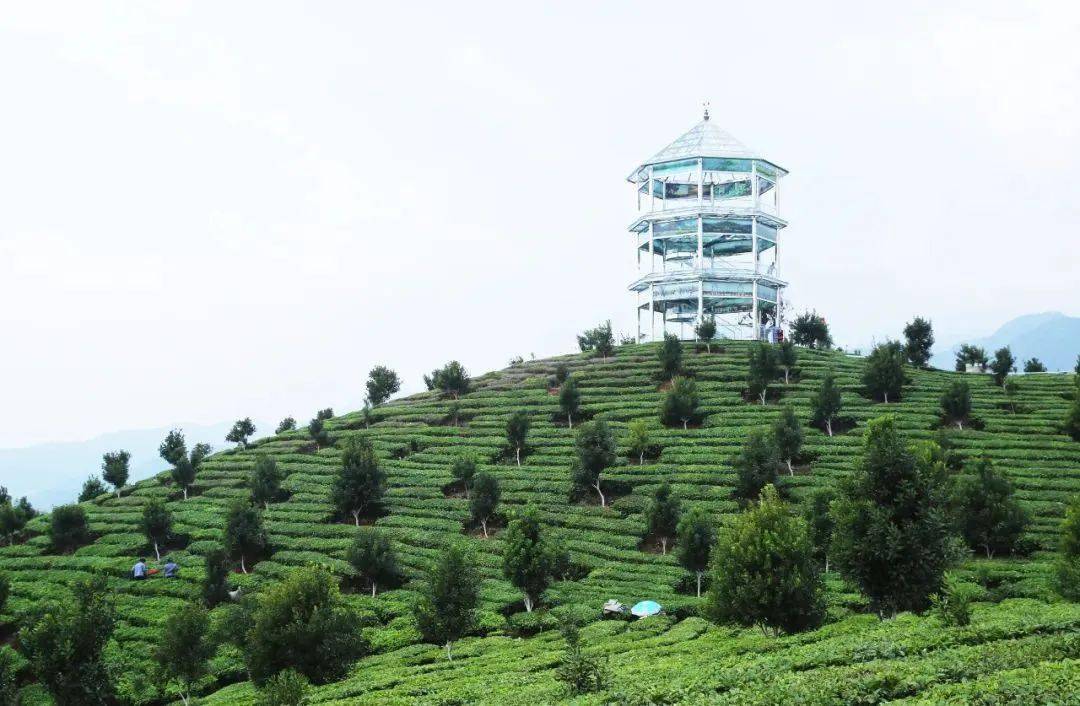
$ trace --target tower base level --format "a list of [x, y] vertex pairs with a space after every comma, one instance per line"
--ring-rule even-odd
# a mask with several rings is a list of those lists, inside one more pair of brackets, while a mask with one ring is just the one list
[[[783, 339], [783, 334], [774, 314], [775, 306], [768, 308], [762, 307], [760, 322], [755, 326], [752, 312], [748, 311], [721, 313], [713, 314], [716, 330], [713, 340], [760, 340], [774, 343]], [[654, 310], [651, 319], [649, 309], [647, 305], [637, 308], [637, 341], [642, 342], [654, 342], [662, 340], [666, 335], [674, 335], [684, 341], [700, 340], [696, 330], [701, 319], [695, 314], [691, 316], [678, 314], [673, 311], [665, 312]]]

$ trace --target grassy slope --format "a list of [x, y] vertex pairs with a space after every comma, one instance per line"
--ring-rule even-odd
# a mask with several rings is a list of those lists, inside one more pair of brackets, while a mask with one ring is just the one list
[[[450, 404], [425, 393], [378, 409], [376, 426], [364, 430], [358, 414], [339, 417], [327, 424], [336, 442], [351, 434], [370, 434], [387, 468], [389, 512], [377, 524], [391, 535], [411, 581], [419, 576], [446, 536], [459, 533], [467, 510], [464, 499], [443, 497], [452, 457], [468, 448], [493, 462], [485, 468], [500, 477], [506, 507], [533, 501], [551, 526], [562, 528], [575, 560], [590, 570], [585, 579], [558, 584], [548, 592], [548, 603], [596, 608], [608, 597], [629, 603], [652, 597], [680, 615], [690, 612], [696, 600], [675, 591], [682, 574], [672, 558], [638, 552], [643, 502], [661, 478], [668, 478], [685, 503], [702, 503], [720, 516], [736, 509], [729, 496], [734, 477], [728, 461], [752, 426], [770, 423], [777, 408], [744, 403], [745, 344], [727, 344], [720, 353], [687, 355], [686, 367], [697, 376], [708, 416], [704, 428], [686, 431], [655, 428], [654, 437], [665, 448], [658, 462], [619, 466], [605, 480], [631, 491], [608, 509], [567, 503], [573, 432], [550, 423], [558, 399], [547, 392], [545, 380], [559, 360], [579, 372], [585, 410], [611, 420], [621, 437], [626, 422], [640, 417], [654, 423], [660, 395], [651, 380], [656, 354], [652, 346], [626, 346], [607, 362], [576, 356], [532, 362], [484, 376], [460, 403], [465, 427], [443, 426]], [[1008, 595], [1025, 597], [981, 607], [971, 628], [943, 630], [931, 619], [906, 616], [886, 624], [852, 612], [859, 598], [830, 576], [831, 611], [837, 621], [814, 633], [770, 640], [752, 632], [709, 626], [697, 618], [597, 624], [584, 631], [591, 646], [612, 656], [613, 693], [630, 702], [660, 692], [693, 701], [779, 703], [797, 694], [835, 700], [919, 697], [968, 701], [970, 689], [1056, 688], [1080, 680], [1079, 606], [1045, 604], [1046, 555], [1027, 560], [969, 561], [965, 569], [987, 571]], [[330, 521], [326, 493], [340, 456], [336, 448], [300, 454], [306, 434], [297, 432], [266, 440], [250, 451], [220, 453], [207, 460], [198, 480], [199, 495], [169, 504], [188, 547], [173, 553], [184, 567], [182, 581], [126, 582], [133, 555], [147, 550], [136, 525], [146, 498], [172, 493], [156, 479], [141, 483], [120, 499], [103, 498], [87, 506], [98, 541], [70, 556], [48, 556], [44, 536], [0, 551], [0, 568], [13, 578], [10, 613], [48, 596], [62, 597], [71, 579], [90, 570], [105, 571], [113, 578], [121, 620], [112, 659], [124, 663], [124, 689], [143, 692], [138, 682], [161, 620], [178, 602], [196, 598], [202, 553], [217, 540], [226, 501], [245, 492], [244, 481], [258, 453], [274, 454], [288, 474], [289, 500], [272, 507], [267, 517], [275, 553], [238, 581], [258, 586], [296, 565], [319, 563], [345, 574], [342, 557], [354, 528]], [[499, 573], [499, 537], [474, 541], [484, 577], [482, 623], [489, 636], [467, 640], [451, 665], [431, 646], [420, 645], [408, 614], [412, 585], [376, 597], [348, 596], [369, 619], [368, 635], [378, 654], [361, 661], [354, 678], [318, 690], [317, 701], [551, 701], [562, 694], [551, 672], [562, 644], [554, 632], [519, 641], [503, 635], [502, 609], [520, 598]], [[989, 454], [1011, 478], [1034, 518], [1031, 535], [1051, 547], [1066, 496], [1080, 489], [1080, 446], [1057, 432], [1072, 385], [1069, 375], [1019, 377], [1019, 414], [1004, 409], [1005, 395], [984, 376], [971, 376], [975, 413], [987, 427], [956, 435], [961, 452]], [[860, 360], [834, 353], [800, 350], [801, 379], [783, 391], [805, 421], [809, 397], [828, 367], [835, 370], [845, 390], [845, 412], [860, 422], [889, 411], [912, 438], [930, 436], [940, 394], [953, 373], [913, 371], [901, 404], [875, 405], [858, 395]], [[808, 428], [806, 449], [815, 457], [810, 473], [791, 479], [796, 499], [851, 472], [859, 454], [859, 428], [833, 439]], [[506, 416], [519, 408], [532, 413], [531, 452], [521, 468], [497, 462]], [[243, 673], [235, 654], [226, 648], [213, 662], [217, 679], [233, 682]], [[234, 684], [215, 694], [212, 703], [249, 702], [249, 685]]]

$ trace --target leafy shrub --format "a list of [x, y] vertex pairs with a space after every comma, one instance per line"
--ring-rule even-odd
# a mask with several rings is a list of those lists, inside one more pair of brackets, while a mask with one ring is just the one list
[[301, 706], [307, 702], [307, 694], [309, 687], [309, 681], [303, 674], [294, 669], [285, 669], [269, 678], [264, 685], [257, 690], [256, 706]]
[[971, 604], [983, 596], [983, 589], [976, 584], [961, 580], [948, 572], [944, 578], [941, 592], [931, 595], [931, 611], [943, 625], [951, 627], [969, 625], [971, 618]]

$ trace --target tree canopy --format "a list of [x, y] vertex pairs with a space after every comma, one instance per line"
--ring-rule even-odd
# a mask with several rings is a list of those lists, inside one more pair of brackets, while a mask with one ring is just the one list
[[1023, 371], [1026, 373], [1040, 373], [1048, 371], [1040, 359], [1036, 357], [1033, 357], [1024, 362]]
[[682, 344], [678, 337], [673, 334], [665, 334], [662, 342], [660, 346], [657, 350], [657, 355], [661, 366], [660, 375], [662, 380], [671, 380], [681, 372], [682, 368], [683, 351]]
[[157, 561], [161, 560], [160, 546], [168, 541], [172, 533], [172, 515], [162, 499], [158, 498], [153, 498], [144, 506], [141, 521], [141, 528], [144, 535], [153, 548]]
[[683, 429], [687, 429], [689, 423], [700, 421], [701, 414], [699, 409], [700, 401], [696, 383], [692, 378], [677, 376], [673, 379], [670, 387], [661, 399], [660, 412], [661, 423], [671, 426], [681, 423]]
[[983, 348], [964, 343], [960, 346], [956, 353], [955, 360], [955, 370], [958, 372], [966, 372], [968, 364], [978, 367], [980, 371], [985, 371], [987, 367], [988, 361], [987, 354]]
[[378, 586], [393, 583], [399, 579], [400, 571], [395, 553], [387, 536], [374, 528], [360, 527], [346, 553], [346, 560], [355, 571], [360, 579], [370, 585], [372, 598], [376, 595]]
[[677, 526], [677, 537], [676, 556], [682, 567], [696, 576], [696, 596], [701, 597], [702, 579], [709, 564], [710, 555], [715, 539], [715, 525], [703, 507], [693, 506], [681, 516]]
[[995, 469], [990, 459], [984, 457], [975, 462], [971, 471], [957, 479], [952, 494], [952, 508], [962, 536], [970, 548], [985, 552], [988, 559], [997, 554], [1010, 554], [1014, 552], [1029, 521], [1027, 514], [1017, 500], [1011, 483]]
[[270, 503], [275, 501], [282, 495], [281, 485], [284, 475], [274, 458], [266, 455], [259, 455], [256, 460], [248, 485], [251, 495], [251, 501], [257, 505], [261, 505], [264, 509], [268, 509]]
[[275, 434], [282, 434], [297, 429], [297, 424], [296, 419], [290, 416], [281, 420], [275, 430]]
[[126, 485], [129, 477], [129, 471], [130, 453], [123, 450], [103, 454], [102, 471], [102, 479], [115, 487], [115, 491], [118, 498], [122, 487]]
[[91, 475], [85, 480], [78, 497], [80, 503], [92, 500], [103, 494], [107, 491], [106, 487], [98, 477]]
[[247, 448], [250, 437], [255, 434], [256, 428], [251, 419], [247, 416], [246, 418], [236, 421], [225, 438], [226, 441], [237, 444], [241, 448]]
[[903, 349], [899, 342], [889, 341], [876, 346], [866, 360], [862, 381], [872, 399], [886, 403], [899, 401], [902, 393], [902, 386], [907, 381], [903, 368], [904, 358]]
[[711, 341], [715, 338], [717, 330], [716, 322], [714, 316], [706, 313], [695, 327], [694, 332], [698, 339], [706, 344], [707, 352], [711, 352]]
[[356, 526], [360, 526], [360, 517], [380, 506], [385, 490], [385, 474], [381, 467], [370, 441], [364, 437], [351, 437], [346, 442], [342, 452], [342, 462], [331, 488], [331, 498], [340, 516], [353, 518]]
[[401, 382], [396, 372], [385, 366], [380, 365], [375, 367], [370, 371], [366, 386], [367, 394], [366, 399], [367, 403], [374, 407], [384, 403], [394, 394], [400, 390]]
[[189, 703], [192, 687], [208, 673], [208, 662], [214, 651], [214, 646], [208, 637], [209, 619], [205, 608], [195, 604], [183, 604], [166, 618], [159, 643], [153, 655], [162, 681], [175, 683], [179, 689], [181, 698], [185, 705]]
[[568, 427], [573, 428], [573, 418], [580, 415], [580, 404], [581, 396], [576, 377], [570, 375], [561, 385], [558, 398], [561, 413], [567, 419]]
[[1016, 370], [1015, 363], [1016, 361], [1008, 345], [995, 351], [994, 358], [990, 363], [989, 367], [995, 383], [998, 385], [1004, 385], [1008, 375]]
[[953, 380], [941, 395], [941, 406], [946, 423], [954, 423], [959, 429], [963, 429], [963, 424], [967, 421], [971, 411], [971, 395], [970, 388], [967, 382], [963, 380]]
[[91, 538], [85, 510], [80, 505], [62, 505], [53, 508], [50, 517], [49, 532], [50, 544], [52, 551], [60, 553], [69, 552], [89, 542]]
[[530, 424], [530, 419], [527, 413], [523, 411], [517, 411], [512, 413], [508, 419], [506, 426], [506, 436], [508, 444], [514, 452], [517, 465], [520, 466], [522, 454], [526, 447], [526, 443]]
[[426, 584], [414, 609], [418, 629], [425, 640], [445, 646], [448, 659], [452, 659], [452, 644], [472, 631], [476, 624], [476, 607], [478, 602], [480, 581], [474, 558], [460, 541], [451, 541], [447, 547], [437, 555], [435, 563], [428, 573]]
[[501, 489], [497, 478], [487, 472], [480, 472], [473, 477], [473, 488], [469, 499], [470, 517], [473, 522], [481, 526], [484, 537], [488, 538], [488, 523], [496, 511], [501, 497]]
[[458, 399], [469, 392], [470, 384], [467, 371], [457, 360], [448, 362], [443, 368], [434, 370], [430, 376], [424, 375], [424, 381], [428, 390], [435, 390], [454, 399]]
[[602, 491], [601, 478], [602, 472], [615, 463], [616, 457], [616, 444], [611, 430], [606, 421], [599, 420], [582, 424], [575, 435], [574, 447], [577, 460], [574, 475], [574, 480], [577, 487], [590, 487], [596, 490], [602, 506], [606, 506], [606, 500]]
[[832, 347], [832, 339], [825, 318], [814, 312], [804, 312], [795, 319], [792, 325], [792, 338], [795, 344], [811, 348], [828, 349]]
[[503, 574], [511, 584], [522, 591], [524, 603], [527, 612], [531, 612], [534, 606], [539, 603], [541, 596], [555, 577], [557, 558], [549, 544], [545, 539], [536, 507], [528, 506], [511, 519], [503, 538]]
[[749, 347], [748, 360], [747, 392], [750, 396], [758, 398], [763, 406], [766, 402], [769, 384], [777, 378], [778, 366], [776, 351], [771, 345], [763, 342], [755, 342]]
[[759, 428], [753, 430], [748, 434], [739, 454], [731, 461], [737, 473], [736, 486], [733, 493], [736, 498], [746, 502], [750, 501], [758, 497], [765, 486], [770, 484], [776, 485], [778, 481], [777, 472], [779, 461], [776, 443], [769, 429]]
[[268, 537], [263, 525], [261, 513], [245, 499], [237, 498], [230, 503], [227, 512], [224, 533], [224, 548], [231, 558], [240, 562], [241, 571], [247, 574], [247, 560], [260, 557], [268, 545]]
[[803, 441], [803, 431], [793, 409], [789, 406], [784, 406], [772, 425], [772, 435], [779, 458], [785, 462], [790, 475], [794, 476], [793, 460], [799, 457]]
[[669, 543], [677, 536], [678, 524], [682, 513], [680, 499], [673, 494], [669, 482], [665, 479], [654, 491], [644, 512], [646, 533], [653, 536], [661, 542], [662, 553], [666, 555]]
[[614, 354], [615, 343], [610, 320], [586, 331], [577, 337], [581, 352], [595, 351], [596, 355], [605, 360]]
[[903, 331], [905, 341], [903, 349], [907, 362], [916, 367], [926, 367], [931, 357], [934, 340], [931, 321], [917, 317], [906, 325]]
[[835, 375], [832, 370], [828, 370], [825, 375], [819, 388], [812, 396], [810, 401], [813, 425], [824, 427], [830, 437], [833, 436], [833, 424], [842, 408], [842, 395], [835, 381]]

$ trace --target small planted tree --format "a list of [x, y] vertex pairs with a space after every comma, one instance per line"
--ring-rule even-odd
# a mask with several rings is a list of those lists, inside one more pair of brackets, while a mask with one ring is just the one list
[[509, 447], [514, 452], [517, 465], [520, 466], [522, 453], [525, 449], [530, 423], [528, 415], [523, 411], [518, 411], [511, 414], [507, 422], [506, 429], [506, 436]]
[[753, 430], [749, 433], [739, 454], [732, 463], [737, 473], [737, 480], [734, 494], [737, 499], [748, 502], [759, 496], [764, 486], [778, 484], [777, 469], [779, 462], [775, 441], [767, 429], [761, 428]]
[[230, 431], [225, 438], [226, 441], [237, 444], [239, 448], [247, 448], [250, 437], [255, 434], [256, 430], [255, 426], [249, 417], [236, 421]]
[[574, 475], [574, 480], [577, 487], [588, 487], [596, 490], [602, 507], [606, 507], [606, 500], [601, 488], [601, 474], [616, 461], [616, 447], [614, 438], [608, 425], [603, 419], [580, 425], [575, 438], [575, 451], [577, 458]]
[[956, 353], [955, 362], [955, 370], [958, 372], [966, 372], [969, 365], [974, 366], [982, 372], [986, 371], [988, 363], [987, 355], [984, 349], [980, 347], [967, 344], [962, 344]]
[[360, 633], [361, 624], [358, 616], [341, 598], [335, 579], [324, 569], [294, 569], [283, 581], [272, 584], [258, 600], [245, 641], [245, 662], [255, 685], [264, 685], [272, 677], [288, 667], [296, 670], [315, 683], [324, 683], [342, 678], [353, 663], [366, 649]]
[[287, 432], [296, 430], [297, 423], [294, 417], [287, 417], [281, 420], [276, 428], [275, 433], [279, 435]]
[[792, 325], [792, 339], [796, 345], [814, 348], [827, 349], [832, 347], [832, 340], [825, 318], [814, 312], [805, 312], [796, 318]]
[[775, 487], [768, 484], [763, 490], [759, 502], [721, 529], [711, 557], [711, 579], [705, 611], [715, 622], [732, 622], [747, 626], [756, 625], [774, 635], [784, 632], [792, 633], [816, 627], [824, 617], [823, 585], [811, 558], [813, 549], [805, 523], [791, 512], [780, 499]]
[[1061, 596], [1071, 601], [1080, 601], [1080, 494], [1074, 494], [1070, 499], [1065, 511], [1064, 518], [1060, 527], [1060, 537], [1058, 545], [1058, 555], [1055, 565], [1055, 581], [1057, 590]]
[[1045, 366], [1037, 357], [1033, 357], [1024, 362], [1023, 369], [1025, 373], [1042, 373], [1047, 371]]
[[247, 560], [259, 558], [268, 546], [268, 538], [262, 522], [262, 517], [258, 510], [245, 500], [236, 499], [229, 505], [224, 532], [224, 546], [229, 557], [235, 561], [239, 561], [242, 573], [247, 573]]
[[962, 380], [954, 380], [945, 390], [942, 395], [941, 402], [944, 417], [947, 422], [956, 424], [957, 428], [962, 430], [964, 423], [970, 415], [972, 402], [970, 388], [967, 382]]
[[581, 642], [579, 629], [573, 621], [568, 619], [561, 622], [560, 630], [566, 643], [565, 651], [556, 668], [556, 678], [566, 684], [570, 694], [575, 696], [600, 691], [611, 681], [606, 659], [588, 655], [584, 652]]
[[121, 490], [127, 483], [130, 471], [129, 469], [130, 455], [127, 451], [122, 450], [114, 452], [108, 452], [103, 455], [102, 470], [102, 479], [113, 486], [119, 499]]
[[252, 502], [268, 510], [269, 504], [280, 497], [283, 474], [275, 459], [261, 454], [256, 460], [249, 482], [249, 486]]
[[271, 677], [258, 689], [257, 697], [255, 702], [255, 706], [302, 706], [307, 703], [306, 699], [310, 686], [309, 680], [294, 668], [285, 669]]
[[628, 456], [632, 458], [637, 458], [639, 465], [643, 465], [645, 454], [649, 452], [652, 448], [651, 440], [646, 422], [643, 420], [636, 420], [628, 423], [628, 434], [623, 444], [627, 451]]
[[573, 418], [580, 415], [580, 405], [581, 397], [576, 378], [575, 376], [570, 376], [562, 383], [559, 393], [559, 404], [562, 415], [567, 419], [568, 427], [573, 428]]
[[342, 464], [333, 482], [331, 489], [331, 498], [340, 516], [347, 517], [351, 515], [358, 528], [361, 516], [379, 506], [385, 491], [385, 477], [370, 441], [363, 437], [353, 437], [347, 441], [342, 453]]
[[9, 546], [14, 543], [14, 539], [21, 534], [27, 522], [37, 514], [24, 496], [21, 502], [13, 504], [10, 498], [0, 504], [0, 535], [6, 538]]
[[184, 500], [188, 498], [190, 489], [194, 482], [202, 462], [212, 451], [211, 445], [199, 443], [194, 446], [189, 454], [187, 450], [185, 439], [182, 430], [171, 430], [166, 438], [159, 447], [159, 455], [167, 462], [172, 465], [171, 474], [172, 480], [182, 491]]
[[89, 476], [84, 483], [78, 497], [80, 503], [92, 500], [108, 491], [105, 486], [97, 476]]
[[888, 403], [891, 397], [894, 402], [900, 400], [903, 385], [906, 381], [903, 366], [904, 360], [903, 349], [899, 342], [889, 341], [875, 347], [866, 360], [863, 375], [863, 383], [872, 399]]
[[905, 341], [903, 349], [907, 362], [916, 367], [926, 367], [930, 361], [934, 339], [931, 322], [921, 317], [917, 317], [906, 325], [903, 331]]
[[677, 496], [673, 494], [669, 482], [665, 480], [655, 490], [645, 510], [645, 517], [646, 533], [658, 539], [661, 543], [662, 553], [666, 555], [669, 544], [676, 536], [681, 515], [681, 504]]
[[1063, 425], [1063, 431], [1075, 441], [1080, 441], [1080, 390], [1079, 388], [1070, 407]]
[[534, 606], [538, 604], [542, 595], [554, 578], [556, 559], [551, 548], [543, 536], [538, 512], [533, 506], [528, 506], [511, 520], [503, 538], [503, 576], [522, 592], [526, 612], [532, 612]]
[[366, 400], [373, 408], [383, 403], [400, 390], [401, 384], [399, 377], [393, 370], [385, 366], [379, 365], [370, 370], [366, 385], [367, 395]]
[[451, 466], [451, 473], [455, 480], [459, 481], [462, 485], [466, 498], [469, 498], [470, 485], [477, 470], [477, 463], [475, 457], [471, 454], [466, 454], [455, 458]]
[[325, 419], [319, 416], [317, 416], [308, 423], [308, 432], [314, 443], [317, 448], [323, 448], [327, 447], [331, 444], [331, 440], [329, 434], [325, 428]]
[[376, 596], [377, 586], [389, 584], [399, 579], [400, 573], [395, 553], [392, 548], [389, 538], [373, 528], [362, 527], [358, 530], [353, 542], [347, 550], [346, 559], [362, 581], [370, 584], [372, 597]]
[[673, 334], [665, 334], [657, 355], [661, 366], [660, 375], [662, 380], [673, 380], [675, 376], [679, 375], [682, 369], [682, 359], [683, 353], [682, 344], [678, 337]]
[[698, 393], [696, 383], [693, 379], [678, 376], [673, 379], [671, 387], [665, 393], [661, 401], [660, 412], [661, 421], [666, 425], [672, 426], [681, 423], [684, 430], [688, 428], [688, 423], [697, 421], [700, 417], [700, 397]]
[[679, 563], [685, 569], [696, 576], [696, 596], [700, 598], [702, 579], [708, 567], [711, 550], [715, 542], [715, 526], [703, 508], [695, 506], [682, 515], [677, 527], [677, 545], [676, 552]]
[[428, 574], [425, 588], [415, 606], [414, 612], [418, 628], [424, 639], [432, 643], [445, 645], [448, 660], [452, 660], [452, 644], [472, 631], [476, 624], [476, 607], [478, 602], [480, 581], [475, 561], [461, 543], [453, 542], [440, 554]]
[[157, 561], [161, 560], [160, 547], [168, 541], [172, 533], [172, 515], [161, 498], [153, 498], [144, 506], [141, 521], [141, 530], [154, 550]]
[[1015, 359], [1009, 347], [1007, 346], [996, 350], [994, 358], [989, 367], [996, 385], [1004, 386], [1008, 375], [1016, 370], [1015, 363]]
[[501, 490], [497, 478], [485, 472], [480, 472], [474, 476], [472, 493], [469, 500], [470, 506], [470, 518], [473, 523], [481, 526], [484, 537], [488, 539], [488, 522], [497, 510], [501, 494]]
[[833, 436], [833, 424], [842, 408], [842, 395], [836, 384], [834, 374], [830, 369], [826, 374], [819, 389], [811, 398], [812, 421], [817, 426], [824, 426], [829, 436]]
[[615, 343], [610, 320], [594, 328], [586, 331], [577, 337], [581, 352], [593, 351], [605, 361], [614, 354]]
[[695, 334], [700, 341], [705, 343], [708, 353], [711, 353], [711, 341], [715, 338], [717, 330], [716, 322], [714, 316], [710, 314], [706, 314], [701, 319], [694, 329]]
[[798, 358], [798, 353], [793, 342], [789, 340], [785, 340], [778, 345], [776, 349], [777, 364], [783, 372], [785, 386], [790, 384], [790, 372], [796, 366]]
[[778, 367], [775, 349], [771, 345], [756, 341], [749, 349], [749, 359], [747, 385], [749, 396], [758, 398], [763, 406], [766, 402], [769, 384], [777, 377]]
[[214, 651], [214, 645], [208, 637], [209, 619], [205, 609], [195, 604], [183, 604], [166, 619], [160, 641], [154, 653], [159, 678], [165, 683], [175, 683], [185, 706], [190, 703], [191, 692], [195, 684], [207, 674], [209, 660]]
[[430, 376], [424, 375], [424, 381], [428, 390], [435, 390], [454, 399], [458, 399], [469, 392], [470, 387], [468, 374], [465, 368], [457, 361], [450, 361], [443, 368], [434, 370]]
[[985, 457], [975, 462], [971, 475], [965, 474], [958, 479], [953, 489], [951, 506], [962, 535], [969, 547], [985, 552], [988, 559], [997, 554], [1010, 554], [1014, 552], [1029, 521], [1027, 514], [1017, 500], [1011, 483], [995, 469], [990, 459]]
[[809, 501], [804, 507], [804, 516], [813, 550], [813, 556], [825, 572], [829, 571], [830, 544], [834, 527], [830, 506], [835, 497], [835, 493], [829, 488], [822, 488], [812, 494]]
[[801, 426], [791, 406], [785, 406], [774, 422], [772, 429], [772, 434], [779, 457], [785, 462], [791, 476], [794, 476], [793, 460], [799, 456], [803, 441], [803, 434]]
[[85, 511], [80, 505], [61, 505], [53, 509], [50, 518], [49, 531], [50, 545], [53, 552], [65, 553], [73, 550], [89, 542], [91, 538]]
[[228, 575], [229, 571], [229, 563], [228, 556], [222, 548], [214, 548], [207, 552], [204, 558], [204, 574], [201, 586], [202, 600], [206, 607], [211, 609], [229, 599]]

